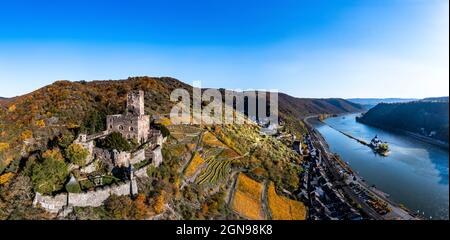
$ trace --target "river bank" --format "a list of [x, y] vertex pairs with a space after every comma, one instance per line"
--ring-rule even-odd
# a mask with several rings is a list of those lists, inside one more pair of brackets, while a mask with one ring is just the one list
[[[388, 194], [390, 199], [405, 206], [414, 212], [418, 212], [427, 219], [448, 219], [449, 199], [449, 176], [448, 151], [438, 147], [418, 140], [409, 136], [372, 127], [355, 121], [356, 113], [348, 115], [325, 119], [326, 125], [321, 123], [315, 119], [308, 122], [314, 122], [316, 131], [322, 135], [330, 151], [337, 154], [356, 172], [364, 178], [369, 186], [375, 185], [379, 189]], [[361, 136], [362, 139], [370, 139], [376, 135], [385, 141], [389, 142], [391, 152], [387, 157], [380, 156], [367, 147], [344, 135], [336, 129], [346, 132], [352, 135]]]
[[[380, 203], [386, 206], [390, 209], [389, 213], [377, 217], [373, 210], [369, 210], [366, 212], [376, 219], [401, 219], [405, 220], [422, 219], [421, 215], [418, 215], [401, 204], [395, 202], [390, 199], [388, 194], [372, 185], [371, 187], [358, 173], [353, 170], [351, 166], [333, 152], [331, 151], [327, 142], [320, 132], [316, 130], [315, 125], [319, 123], [323, 124], [321, 119], [317, 116], [311, 116], [304, 119], [305, 124], [312, 134], [312, 136], [316, 139], [323, 150], [327, 160], [330, 161], [329, 167], [337, 169], [329, 169], [336, 174], [334, 175], [339, 175], [339, 173], [346, 172], [346, 174], [350, 179], [345, 180], [344, 183], [340, 183], [339, 185], [343, 184], [348, 185], [346, 188], [348, 194], [350, 194], [350, 198], [359, 201], [359, 193], [353, 193], [353, 191], [363, 191]], [[361, 204], [366, 205], [364, 200]], [[363, 209], [367, 210], [367, 206]]]

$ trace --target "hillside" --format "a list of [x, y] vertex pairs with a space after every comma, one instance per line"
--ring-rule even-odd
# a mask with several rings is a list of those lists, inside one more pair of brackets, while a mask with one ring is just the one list
[[350, 102], [346, 100], [337, 98], [321, 99], [297, 98], [290, 96], [286, 94], [280, 93], [279, 96], [279, 109], [282, 114], [291, 115], [300, 118], [310, 115], [321, 113], [338, 114], [349, 112], [359, 112], [364, 110], [362, 106], [358, 104]]
[[[250, 122], [244, 125], [200, 126], [171, 125], [169, 120], [165, 122], [169, 137], [162, 150], [164, 161], [159, 168], [147, 172], [150, 181], [141, 181], [139, 187], [143, 195], [136, 199], [125, 197], [109, 199], [104, 207], [92, 208], [75, 208], [74, 213], [77, 219], [142, 219], [141, 215], [129, 214], [128, 209], [152, 209], [153, 214], [161, 211], [161, 203], [169, 204], [176, 212], [162, 217], [165, 219], [232, 219], [247, 215], [234, 209], [231, 213], [227, 206], [227, 197], [234, 191], [232, 182], [237, 173], [244, 171], [252, 178], [260, 182], [271, 181], [279, 192], [283, 189], [293, 192], [298, 188], [301, 157], [292, 150], [289, 140], [283, 141], [273, 137], [261, 136], [259, 126]], [[126, 80], [82, 82], [59, 81], [28, 94], [0, 102], [0, 219], [33, 219], [54, 218], [39, 209], [32, 207], [32, 197], [36, 186], [36, 174], [49, 169], [40, 167], [49, 158], [59, 159], [54, 163], [67, 162], [67, 147], [79, 133], [96, 133], [105, 129], [105, 115], [123, 113], [128, 92], [132, 90], [143, 90], [145, 94], [145, 113], [152, 115], [163, 116], [169, 113], [173, 105], [169, 100], [170, 93], [177, 88], [183, 88], [191, 92], [193, 87], [172, 78], [135, 77]], [[360, 106], [341, 99], [299, 99], [281, 93], [279, 99], [280, 116], [286, 125], [280, 130], [285, 137], [303, 131], [300, 118], [311, 114], [328, 113], [340, 113], [361, 110]], [[296, 199], [295, 195], [285, 195], [283, 199]], [[61, 181], [67, 181], [67, 172], [61, 175]], [[53, 191], [62, 190], [54, 187]], [[268, 201], [264, 198], [257, 201]]]
[[360, 118], [358, 118], [358, 121], [378, 127], [386, 129], [405, 131], [448, 143], [449, 131], [449, 102], [438, 102], [416, 101], [417, 102], [401, 103], [390, 103], [392, 104], [382, 103], [371, 109]]
[[[0, 102], [0, 128], [2, 132], [0, 138], [0, 143], [8, 143], [8, 148], [2, 150], [0, 157], [0, 172], [14, 159], [26, 156], [31, 152], [44, 148], [48, 140], [56, 136], [66, 133], [70, 130], [92, 133], [103, 130], [106, 115], [122, 112], [125, 105], [127, 92], [134, 89], [140, 89], [145, 91], [145, 111], [149, 114], [168, 114], [173, 104], [169, 99], [170, 93], [177, 88], [183, 88], [192, 93], [191, 86], [172, 78], [166, 77], [159, 78], [145, 77], [137, 77], [126, 80], [81, 82], [59, 81], [28, 94], [11, 99], [7, 101]], [[360, 106], [341, 99], [305, 99], [295, 98], [285, 94], [279, 94], [279, 100], [280, 118], [295, 130], [300, 128], [298, 119], [310, 114], [352, 112], [361, 110]]]

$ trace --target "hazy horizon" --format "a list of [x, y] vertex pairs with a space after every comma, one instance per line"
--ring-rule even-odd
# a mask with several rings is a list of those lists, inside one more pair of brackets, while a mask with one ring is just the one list
[[170, 76], [189, 84], [195, 81], [201, 81], [203, 87], [236, 89], [275, 89], [296, 97], [313, 98], [419, 98], [449, 96], [449, 2], [445, 0], [429, 0], [305, 1], [281, 1], [276, 4], [262, 1], [205, 1], [196, 5], [180, 1], [155, 2], [134, 0], [125, 2], [115, 1], [77, 1], [77, 3], [44, 1], [34, 2], [26, 1], [2, 3], [0, 15], [0, 97], [11, 97], [28, 93], [60, 79], [75, 81], [96, 79], [100, 80], [125, 79], [130, 76]]

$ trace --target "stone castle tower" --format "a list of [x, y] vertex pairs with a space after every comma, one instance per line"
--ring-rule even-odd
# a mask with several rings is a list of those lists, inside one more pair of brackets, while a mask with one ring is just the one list
[[123, 137], [130, 140], [133, 139], [137, 141], [137, 143], [142, 144], [146, 142], [149, 138], [150, 126], [150, 116], [144, 113], [144, 91], [132, 91], [128, 93], [127, 100], [127, 104], [126, 113], [122, 115], [121, 114], [115, 115], [107, 115], [107, 128], [108, 132], [117, 132], [121, 133]]
[[136, 116], [144, 115], [144, 92], [140, 90], [138, 91], [133, 91], [129, 93], [128, 92], [127, 103], [127, 115], [138, 115]]

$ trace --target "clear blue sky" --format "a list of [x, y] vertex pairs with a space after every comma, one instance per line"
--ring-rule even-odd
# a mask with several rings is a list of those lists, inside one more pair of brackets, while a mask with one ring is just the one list
[[449, 0], [362, 0], [256, 1], [232, 0], [176, 1], [172, 0], [158, 1], [113, 1], [78, 0], [74, 1], [33, 1], [17, 0], [0, 2], [0, 96], [9, 97], [26, 93], [61, 79], [71, 80], [121, 79], [131, 76], [172, 76], [190, 84], [194, 81], [201, 81], [203, 87], [221, 87], [235, 89], [276, 89], [300, 97], [423, 97], [448, 95], [449, 79]]

